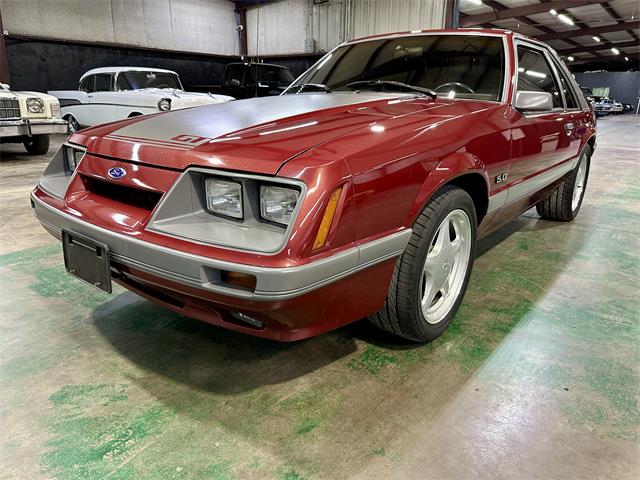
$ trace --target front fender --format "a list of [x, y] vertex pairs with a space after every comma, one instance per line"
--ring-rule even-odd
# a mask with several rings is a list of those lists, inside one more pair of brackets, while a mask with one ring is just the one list
[[430, 198], [445, 185], [449, 183], [455, 183], [456, 179], [466, 175], [474, 175], [482, 177], [484, 181], [487, 193], [489, 190], [489, 178], [487, 174], [486, 167], [480, 158], [469, 152], [464, 152], [458, 151], [446, 156], [432, 169], [428, 173], [422, 185], [417, 194], [405, 220], [405, 226], [411, 226]]

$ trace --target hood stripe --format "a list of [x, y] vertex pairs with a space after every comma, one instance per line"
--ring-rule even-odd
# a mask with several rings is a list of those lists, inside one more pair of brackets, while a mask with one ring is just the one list
[[[251, 128], [304, 114], [340, 107], [344, 107], [376, 101], [398, 98], [398, 94], [384, 94], [372, 92], [355, 94], [296, 94], [241, 100], [189, 109], [172, 111], [156, 115], [128, 125], [111, 133], [112, 136], [131, 138], [140, 141], [172, 142], [178, 136], [202, 137], [209, 140]], [[196, 147], [197, 143], [179, 143], [178, 144], [189, 147]]]

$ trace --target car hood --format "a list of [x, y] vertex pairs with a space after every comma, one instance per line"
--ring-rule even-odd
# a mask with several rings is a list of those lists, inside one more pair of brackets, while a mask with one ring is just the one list
[[24, 99], [33, 97], [42, 99], [43, 101], [52, 102], [58, 102], [58, 99], [56, 97], [46, 94], [38, 92], [24, 91], [14, 91], [1, 89], [0, 92], [0, 98], [22, 98]]
[[437, 101], [404, 94], [372, 93], [303, 94], [256, 98], [146, 116], [82, 130], [70, 140], [86, 145], [89, 152], [125, 160], [181, 170], [194, 165], [274, 175], [285, 162], [311, 148], [381, 120], [409, 115], [435, 106]]

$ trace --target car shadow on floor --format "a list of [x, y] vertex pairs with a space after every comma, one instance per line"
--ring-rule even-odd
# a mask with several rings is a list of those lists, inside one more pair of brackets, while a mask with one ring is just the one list
[[[184, 317], [151, 303], [140, 299], [131, 293], [124, 293], [94, 310], [93, 319], [101, 334], [125, 357], [135, 364], [193, 389], [224, 394], [247, 392], [262, 386], [278, 384], [310, 374], [357, 352], [357, 341], [391, 352], [408, 351], [420, 348], [423, 344], [402, 340], [379, 330], [364, 319], [340, 329], [303, 341], [292, 343], [281, 343], [237, 333]], [[469, 327], [477, 337], [477, 330], [484, 328], [481, 323], [494, 314], [495, 305], [482, 303], [483, 294], [472, 291], [481, 287], [482, 277], [503, 270], [518, 270], [508, 254], [491, 259], [491, 268], [476, 265], [470, 290], [481, 310], [474, 313], [471, 319], [456, 318], [450, 330], [458, 323], [455, 329], [461, 335], [453, 341], [463, 342]], [[553, 228], [563, 224], [542, 221], [530, 214], [518, 218], [493, 234], [479, 241], [476, 258], [481, 257], [507, 241], [513, 235], [524, 230], [535, 231]], [[525, 281], [535, 281], [537, 290], [525, 293], [527, 305], [533, 305], [546, 293], [570, 256], [566, 260], [554, 259], [555, 268], [542, 276], [538, 273], [523, 273]], [[497, 334], [493, 332], [493, 342], [500, 343], [526, 314], [527, 309], [510, 314], [518, 316], [503, 325]], [[150, 381], [144, 386], [161, 398], [155, 381]], [[521, 257], [523, 263], [540, 261], [533, 254], [531, 258]]]

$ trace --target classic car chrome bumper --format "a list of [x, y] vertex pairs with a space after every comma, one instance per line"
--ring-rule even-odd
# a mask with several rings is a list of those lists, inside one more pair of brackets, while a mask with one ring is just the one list
[[3, 121], [0, 122], [0, 137], [19, 136], [25, 136], [29, 137], [34, 135], [63, 133], [67, 133], [67, 122], [61, 119], [47, 119], [35, 120], [19, 119], [21, 120]]
[[[261, 301], [277, 301], [300, 296], [383, 261], [396, 257], [402, 253], [411, 236], [411, 229], [405, 229], [375, 240], [349, 248], [330, 257], [297, 266], [282, 268], [261, 267], [230, 262], [196, 255], [172, 249], [124, 235], [87, 223], [49, 206], [32, 193], [31, 200], [34, 214], [46, 229], [59, 239], [63, 230], [68, 230], [85, 236], [105, 244], [109, 247], [112, 261], [180, 284], [238, 298]], [[257, 279], [255, 291], [248, 291], [215, 283], [223, 270], [254, 275]]]

